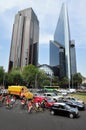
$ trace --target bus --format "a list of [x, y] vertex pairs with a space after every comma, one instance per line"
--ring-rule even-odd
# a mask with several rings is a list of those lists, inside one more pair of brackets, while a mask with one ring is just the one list
[[44, 86], [44, 90], [47, 91], [51, 91], [51, 92], [55, 90], [59, 89], [59, 86]]

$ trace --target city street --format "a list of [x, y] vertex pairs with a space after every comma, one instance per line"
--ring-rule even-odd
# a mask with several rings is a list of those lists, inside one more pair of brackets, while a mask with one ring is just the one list
[[86, 130], [86, 111], [80, 111], [80, 117], [75, 119], [71, 119], [67, 117], [55, 116], [50, 115], [50, 113], [47, 109], [45, 112], [40, 112], [36, 113], [28, 114], [26, 110], [21, 110], [18, 105], [18, 107], [14, 108], [11, 110], [9, 110], [4, 107], [0, 107], [0, 130]]

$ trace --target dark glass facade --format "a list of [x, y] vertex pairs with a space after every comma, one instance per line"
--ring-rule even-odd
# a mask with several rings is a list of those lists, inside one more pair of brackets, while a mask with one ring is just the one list
[[58, 66], [59, 64], [59, 49], [53, 41], [50, 41], [50, 65], [53, 66]]
[[75, 55], [75, 49], [74, 44], [71, 44], [70, 40], [71, 42], [70, 36], [69, 21], [67, 11], [66, 5], [64, 4], [63, 4], [61, 9], [58, 21], [55, 32], [54, 37], [54, 41], [50, 42], [50, 65], [57, 66], [55, 65], [59, 66], [59, 77], [64, 77], [64, 76], [68, 77], [69, 81], [71, 79], [71, 75], [76, 73], [76, 59], [73, 57], [77, 57]]

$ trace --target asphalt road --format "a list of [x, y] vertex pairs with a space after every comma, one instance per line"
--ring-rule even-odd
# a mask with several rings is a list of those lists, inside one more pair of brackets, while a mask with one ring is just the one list
[[86, 110], [84, 111], [80, 111], [80, 117], [75, 119], [71, 119], [67, 117], [57, 116], [50, 115], [50, 112], [48, 110], [44, 112], [33, 113], [28, 115], [26, 110], [20, 110], [20, 108], [18, 105], [17, 107], [12, 109], [13, 110], [9, 110], [4, 107], [0, 107], [0, 130], [86, 130]]

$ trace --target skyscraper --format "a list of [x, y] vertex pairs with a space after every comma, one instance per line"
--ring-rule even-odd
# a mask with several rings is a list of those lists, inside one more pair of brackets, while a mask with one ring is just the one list
[[76, 73], [77, 72], [76, 61], [76, 56], [75, 45], [75, 41], [73, 40], [69, 41], [72, 43], [70, 43], [71, 45], [70, 49], [71, 59], [71, 71], [72, 75]]
[[57, 25], [54, 36], [54, 41], [50, 42], [50, 65], [53, 66], [58, 66], [59, 68], [59, 75], [60, 77], [64, 77], [64, 76], [68, 77], [69, 81], [71, 79], [71, 75], [76, 73], [76, 65], [75, 50], [75, 46], [73, 42], [71, 41], [70, 36], [69, 22], [67, 10], [65, 2], [64, 4], [63, 2], [59, 17]]
[[27, 8], [29, 9], [25, 9], [20, 11], [16, 14], [15, 19], [13, 26], [12, 38], [11, 43], [10, 53], [9, 60], [9, 69], [10, 71], [12, 67], [21, 67], [21, 68], [26, 65], [28, 64], [32, 64], [36, 66], [38, 63], [38, 51], [39, 35], [39, 22], [36, 15], [33, 10], [32, 8]]

